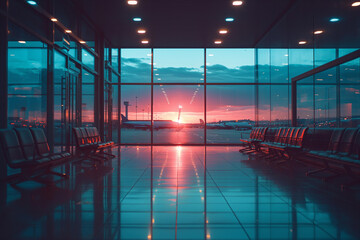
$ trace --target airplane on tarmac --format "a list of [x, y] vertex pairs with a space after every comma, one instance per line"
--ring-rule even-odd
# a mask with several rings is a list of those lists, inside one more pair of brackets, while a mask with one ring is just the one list
[[[144, 130], [151, 129], [151, 121], [149, 120], [130, 120], [127, 118], [122, 114], [121, 113], [122, 123], [122, 127], [129, 128], [140, 129]], [[171, 120], [154, 120], [153, 127], [154, 129], [159, 130], [157, 129], [175, 128], [179, 130], [183, 129], [183, 125]]]
[[[206, 125], [208, 129], [233, 129], [240, 130], [247, 129], [251, 129], [252, 127], [249, 122], [245, 121], [237, 122], [239, 121], [222, 121], [218, 122], [214, 122], [208, 123]], [[200, 120], [202, 124], [205, 124], [203, 120]]]

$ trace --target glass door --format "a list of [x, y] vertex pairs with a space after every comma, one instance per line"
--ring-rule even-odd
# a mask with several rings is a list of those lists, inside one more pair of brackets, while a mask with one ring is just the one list
[[67, 62], [66, 56], [56, 52], [55, 51], [54, 72], [54, 137], [55, 151], [64, 151], [73, 152], [75, 144], [72, 128], [80, 125], [81, 117], [80, 104], [81, 106], [81, 96], [79, 93], [80, 89], [79, 85], [80, 79], [80, 69], [71, 61]]

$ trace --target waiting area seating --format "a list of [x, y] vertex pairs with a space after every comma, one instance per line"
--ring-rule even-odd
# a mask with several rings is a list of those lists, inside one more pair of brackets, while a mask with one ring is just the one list
[[58, 173], [51, 170], [52, 168], [57, 166], [66, 162], [71, 158], [71, 154], [66, 152], [60, 153], [51, 153], [50, 150], [47, 139], [43, 130], [39, 128], [17, 128], [13, 129], [0, 129], [0, 140], [1, 160], [5, 160], [6, 163], [1, 165], [6, 167], [6, 164], [11, 168], [16, 169], [20, 169], [22, 177], [30, 177], [36, 173], [43, 172], [66, 177], [66, 175], [62, 173]]
[[[354, 172], [359, 172], [360, 166], [360, 128], [332, 128], [320, 129], [296, 127], [282, 127], [280, 128], [258, 128], [253, 128], [248, 139], [240, 139], [240, 141], [246, 143], [249, 147], [239, 150], [242, 152], [259, 154], [267, 160], [273, 161], [277, 163], [282, 163], [293, 159], [315, 164], [322, 167], [306, 173], [307, 176], [319, 177], [325, 181], [341, 175], [345, 175], [357, 178], [352, 182], [347, 184], [343, 184], [342, 187], [349, 186], [360, 182], [360, 177]], [[317, 174], [325, 172], [335, 173], [329, 176], [318, 176]], [[266, 131], [264, 135], [258, 133]]]
[[[74, 127], [73, 130], [76, 141], [77, 154], [81, 155], [86, 156], [95, 160], [100, 159], [98, 158], [107, 159], [106, 157], [102, 157], [101, 155], [106, 155], [111, 157], [115, 157], [114, 155], [104, 152], [104, 149], [111, 147], [115, 145], [113, 141], [104, 142], [102, 141], [99, 133], [96, 127]], [[99, 150], [100, 154], [97, 154]]]

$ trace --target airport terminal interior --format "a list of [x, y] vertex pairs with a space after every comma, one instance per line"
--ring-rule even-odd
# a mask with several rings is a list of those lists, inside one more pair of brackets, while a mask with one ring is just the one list
[[86, 239], [103, 240], [236, 239], [273, 240], [292, 239], [360, 239], [360, 1], [349, 0], [107, 0], [0, 0], [0, 239]]

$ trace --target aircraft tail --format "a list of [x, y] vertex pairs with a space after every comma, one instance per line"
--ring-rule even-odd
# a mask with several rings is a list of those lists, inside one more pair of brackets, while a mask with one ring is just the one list
[[126, 122], [129, 121], [128, 118], [127, 118], [122, 114], [121, 113], [121, 118], [122, 122]]
[[205, 123], [203, 119], [200, 119], [200, 124], [204, 125]]

